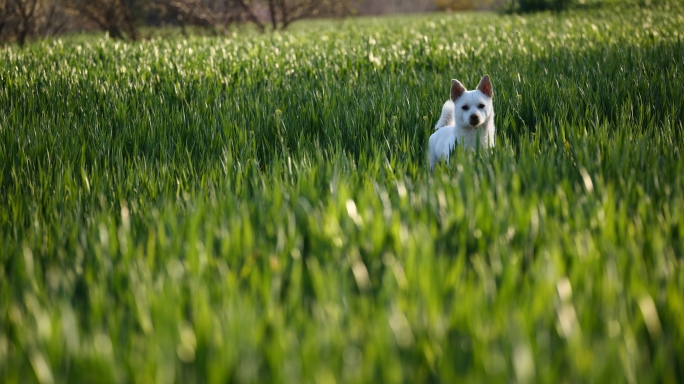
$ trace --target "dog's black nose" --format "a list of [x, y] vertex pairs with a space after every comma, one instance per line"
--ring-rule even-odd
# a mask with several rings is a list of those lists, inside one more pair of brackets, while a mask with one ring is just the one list
[[469, 123], [472, 125], [477, 125], [479, 122], [479, 117], [476, 115], [471, 115], [469, 118]]

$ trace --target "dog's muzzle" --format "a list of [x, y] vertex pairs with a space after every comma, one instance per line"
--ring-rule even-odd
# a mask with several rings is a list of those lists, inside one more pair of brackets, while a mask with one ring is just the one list
[[475, 126], [476, 126], [480, 123], [479, 118], [477, 115], [471, 115], [469, 118], [469, 124], [474, 127]]

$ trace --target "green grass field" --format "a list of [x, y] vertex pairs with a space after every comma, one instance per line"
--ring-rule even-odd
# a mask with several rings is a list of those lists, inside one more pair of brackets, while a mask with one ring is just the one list
[[[286, 33], [215, 38], [199, 37], [127, 43], [95, 37], [77, 37], [0, 49], [0, 381], [6, 383], [253, 382], [320, 383], [589, 382], [684, 383], [684, 103], [684, 4], [661, 2], [646, 8], [626, 6], [553, 15], [446, 14], [303, 23]], [[491, 153], [456, 153], [449, 164], [428, 172], [425, 147], [454, 77], [472, 89], [485, 72], [491, 75], [495, 91], [497, 144]]]

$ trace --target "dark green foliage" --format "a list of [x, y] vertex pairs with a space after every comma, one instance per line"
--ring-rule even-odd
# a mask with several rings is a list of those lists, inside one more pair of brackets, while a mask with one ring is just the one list
[[525, 13], [553, 10], [554, 11], [560, 11], [567, 10], [576, 0], [510, 0], [510, 4], [507, 4], [507, 9], [512, 12]]

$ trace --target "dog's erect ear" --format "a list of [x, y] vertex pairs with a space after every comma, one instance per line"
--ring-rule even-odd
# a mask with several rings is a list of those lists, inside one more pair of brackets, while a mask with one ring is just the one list
[[493, 96], [493, 88], [488, 75], [485, 75], [481, 80], [477, 88], [477, 90], [478, 90], [490, 98], [494, 97]]
[[452, 101], [455, 101], [466, 92], [466, 89], [458, 80], [452, 79], [452, 83], [450, 96]]

